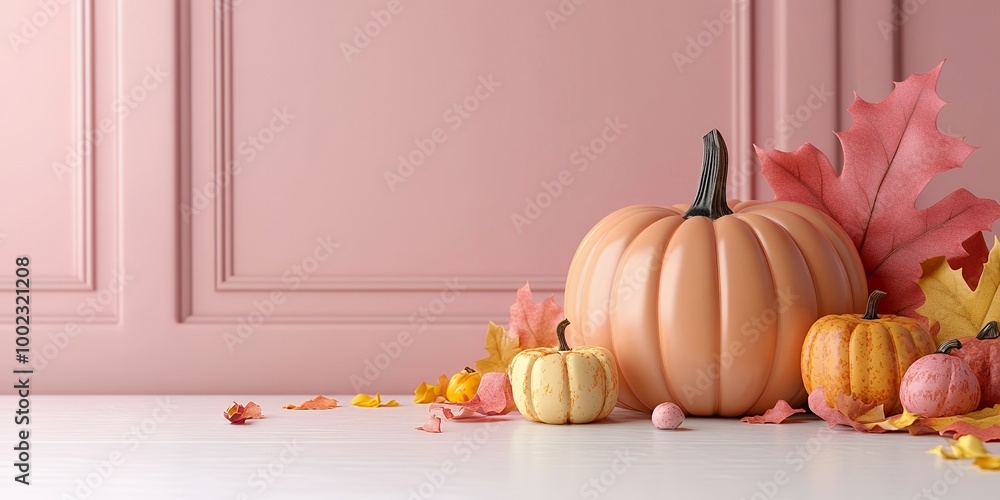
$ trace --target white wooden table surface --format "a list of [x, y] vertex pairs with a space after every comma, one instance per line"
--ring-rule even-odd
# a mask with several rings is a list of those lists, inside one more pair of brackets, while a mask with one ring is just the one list
[[[414, 405], [409, 395], [396, 397], [404, 406], [374, 409], [350, 407], [350, 396], [335, 396], [345, 407], [324, 411], [291, 411], [279, 409], [282, 404], [300, 402], [313, 396], [236, 397], [241, 403], [251, 398], [262, 405], [266, 418], [241, 426], [228, 424], [221, 415], [232, 396], [33, 396], [31, 410], [31, 487], [14, 483], [15, 398], [0, 396], [0, 444], [4, 475], [0, 492], [1, 499], [137, 499], [460, 498], [464, 500], [538, 498], [722, 498], [764, 500], [776, 498], [1000, 499], [1000, 472], [982, 472], [966, 461], [946, 462], [925, 452], [946, 440], [935, 436], [912, 437], [906, 434], [863, 435], [850, 430], [832, 430], [811, 416], [781, 425], [750, 425], [733, 420], [689, 418], [678, 431], [658, 431], [643, 414], [617, 409], [603, 424], [555, 426], [530, 422], [515, 413], [489, 423], [445, 421], [440, 435], [413, 430], [426, 420], [427, 405]], [[988, 445], [992, 452], [1000, 454], [999, 443]]]

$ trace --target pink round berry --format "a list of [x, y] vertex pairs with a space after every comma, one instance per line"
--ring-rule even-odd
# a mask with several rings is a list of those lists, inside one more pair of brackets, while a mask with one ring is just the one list
[[655, 427], [659, 429], [676, 429], [683, 421], [685, 417], [684, 413], [677, 404], [667, 402], [657, 405], [652, 414], [652, 422]]

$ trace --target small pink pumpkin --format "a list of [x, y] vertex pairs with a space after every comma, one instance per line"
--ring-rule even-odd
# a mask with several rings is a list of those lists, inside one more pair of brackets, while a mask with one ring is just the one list
[[936, 352], [919, 358], [906, 370], [900, 385], [900, 400], [904, 408], [911, 413], [930, 418], [960, 415], [973, 411], [978, 407], [980, 399], [980, 386], [975, 374], [966, 362], [957, 357], [948, 355], [949, 350], [962, 348], [961, 343], [955, 338], [942, 343]]

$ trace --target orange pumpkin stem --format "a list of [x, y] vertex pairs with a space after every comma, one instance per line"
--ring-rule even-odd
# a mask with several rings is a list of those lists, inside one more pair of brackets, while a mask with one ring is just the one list
[[703, 137], [704, 146], [702, 172], [696, 197], [689, 209], [684, 215], [685, 219], [697, 216], [704, 216], [714, 220], [733, 213], [727, 203], [726, 196], [726, 188], [728, 169], [728, 153], [726, 145], [718, 129], [714, 129]]
[[976, 339], [980, 340], [984, 340], [995, 339], [1000, 338], [1000, 330], [998, 327], [997, 321], [991, 321], [985, 325], [977, 335]]
[[566, 351], [571, 350], [567, 343], [565, 335], [565, 329], [570, 323], [568, 319], [564, 319], [557, 327], [557, 337], [559, 341], [559, 351]]
[[862, 319], [869, 320], [875, 320], [879, 319], [877, 312], [879, 303], [887, 294], [886, 292], [879, 290], [875, 290], [870, 294], [867, 305], [866, 311]]
[[941, 343], [935, 353], [947, 354], [949, 350], [954, 349], [961, 349], [962, 345], [960, 341], [956, 339], [950, 339]]

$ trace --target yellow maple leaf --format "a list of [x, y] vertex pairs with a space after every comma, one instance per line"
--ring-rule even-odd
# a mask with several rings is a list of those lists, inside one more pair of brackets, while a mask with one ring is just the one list
[[937, 431], [941, 431], [953, 424], [960, 422], [964, 422], [984, 429], [991, 426], [1000, 426], [1000, 403], [994, 406], [982, 409], [963, 415], [945, 417], [925, 418], [920, 419], [919, 424], [932, 428]]
[[994, 243], [976, 290], [971, 290], [962, 275], [962, 270], [952, 270], [944, 257], [936, 257], [929, 259], [922, 264], [923, 274], [917, 281], [925, 296], [925, 303], [917, 309], [918, 313], [928, 318], [931, 327], [939, 323], [940, 329], [936, 337], [936, 342], [940, 343], [947, 339], [975, 336], [985, 323], [1000, 319], [1000, 240], [994, 236]]
[[519, 340], [516, 338], [511, 338], [503, 327], [495, 324], [491, 320], [487, 328], [485, 350], [489, 353], [488, 357], [475, 361], [477, 371], [481, 373], [496, 372], [506, 372], [509, 365], [515, 355], [522, 350], [519, 346]]

